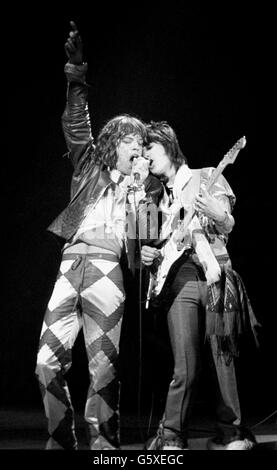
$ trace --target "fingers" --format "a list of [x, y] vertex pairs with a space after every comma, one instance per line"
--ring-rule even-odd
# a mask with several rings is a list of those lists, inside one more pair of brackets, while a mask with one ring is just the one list
[[143, 264], [147, 265], [147, 266], [152, 264], [154, 260], [154, 259], [158, 257], [160, 253], [158, 249], [145, 245], [142, 247], [141, 256], [141, 257]]
[[142, 256], [141, 259], [142, 263], [147, 265], [151, 265], [153, 263], [153, 259], [151, 259], [146, 256]]
[[152, 254], [154, 257], [158, 256], [160, 252], [159, 251], [157, 248], [151, 247], [147, 245], [144, 245], [142, 248], [142, 253], [144, 254], [148, 254], [148, 255]]
[[82, 42], [77, 26], [74, 21], [70, 21], [70, 25], [71, 29], [69, 33], [69, 35], [66, 41], [64, 46], [66, 55], [69, 59], [70, 62], [76, 65], [81, 64], [83, 59], [82, 60], [83, 49]]
[[195, 200], [196, 203], [198, 203], [202, 202], [202, 196], [200, 195], [196, 195]]
[[196, 211], [199, 213], [205, 213], [205, 209], [199, 205], [195, 204], [194, 209]]
[[202, 196], [196, 196], [194, 205], [197, 210], [201, 209], [203, 210], [205, 206], [205, 201], [200, 197]]
[[149, 261], [147, 261], [143, 259], [142, 258], [142, 263], [146, 266], [151, 266], [153, 262], [153, 260]]
[[74, 21], [70, 21], [70, 25], [73, 31], [77, 31], [78, 33], [78, 29]]
[[76, 51], [76, 46], [74, 42], [71, 38], [68, 38], [65, 44], [65, 47], [68, 52], [73, 53]]
[[[77, 53], [78, 51], [82, 51], [82, 41], [79, 35], [78, 36], [78, 31], [76, 32], [71, 31], [68, 38], [67, 39], [64, 48], [65, 46], [65, 51], [68, 57], [72, 56], [72, 55]], [[77, 37], [76, 35], [77, 33]]]
[[150, 262], [152, 263], [155, 258], [156, 257], [150, 254], [144, 253], [141, 254], [141, 255], [143, 262]]
[[77, 47], [81, 45], [82, 43], [81, 37], [80, 37], [78, 29], [76, 25], [73, 21], [70, 21], [70, 25], [72, 29], [69, 33], [69, 37], [68, 41], [70, 39], [75, 42]]
[[77, 46], [82, 43], [81, 39], [77, 30], [75, 33], [74, 31], [70, 31], [68, 40], [70, 40], [76, 44]]

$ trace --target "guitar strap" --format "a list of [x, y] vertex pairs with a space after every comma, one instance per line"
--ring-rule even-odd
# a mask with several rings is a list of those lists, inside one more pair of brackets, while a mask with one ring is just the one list
[[[192, 244], [204, 271], [208, 286], [212, 284], [220, 279], [221, 271], [220, 267], [202, 228], [198, 218], [195, 214], [188, 228], [192, 240]], [[192, 178], [182, 192], [182, 199], [189, 202], [191, 206], [194, 198], [200, 192], [201, 176], [202, 169], [195, 170], [192, 170]]]
[[188, 216], [193, 210], [193, 201], [200, 188], [200, 176], [201, 170], [189, 170], [186, 164], [178, 170], [173, 188], [173, 192], [174, 202], [171, 206], [170, 211], [167, 210], [166, 204], [161, 206], [162, 211], [167, 212], [167, 218], [162, 227], [160, 235], [161, 239], [165, 239], [170, 237], [177, 226], [180, 218], [180, 209], [183, 207]]
[[182, 190], [182, 200], [185, 204], [191, 205], [195, 197], [199, 192], [200, 191], [201, 173], [202, 169], [191, 169], [192, 176], [188, 182]]

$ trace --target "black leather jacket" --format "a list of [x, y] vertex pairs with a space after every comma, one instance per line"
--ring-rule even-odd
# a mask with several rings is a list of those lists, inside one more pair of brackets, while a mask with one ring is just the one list
[[[74, 66], [70, 64], [65, 64], [65, 71], [68, 81], [66, 106], [62, 116], [62, 126], [68, 150], [68, 155], [73, 165], [74, 170], [71, 183], [71, 200], [67, 206], [50, 225], [47, 229], [66, 241], [70, 241], [78, 229], [85, 216], [87, 206], [93, 207], [101, 197], [108, 186], [114, 184], [111, 179], [107, 170], [103, 170], [101, 166], [95, 164], [93, 159], [94, 145], [94, 140], [91, 133], [90, 117], [87, 104], [88, 86], [85, 82], [85, 73], [87, 68], [86, 64], [79, 66]], [[160, 195], [162, 191], [162, 186], [159, 180], [150, 174], [144, 182], [146, 192], [148, 200], [157, 204]]]

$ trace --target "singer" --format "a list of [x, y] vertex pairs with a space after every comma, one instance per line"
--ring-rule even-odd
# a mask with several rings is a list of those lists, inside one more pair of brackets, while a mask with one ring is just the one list
[[[85, 410], [85, 419], [88, 424], [90, 437], [90, 450], [116, 449], [120, 448], [119, 431], [119, 383], [117, 367], [121, 326], [125, 300], [122, 271], [120, 261], [125, 255], [128, 259], [128, 267], [133, 272], [135, 240], [128, 240], [125, 232], [126, 216], [126, 203], [132, 205], [143, 197], [155, 201], [161, 189], [160, 181], [149, 174], [148, 163], [143, 157], [143, 147], [146, 136], [146, 126], [137, 118], [127, 115], [116, 116], [105, 125], [94, 142], [92, 135], [87, 102], [88, 87], [85, 80], [87, 64], [83, 62], [83, 44], [75, 23], [71, 22], [71, 30], [65, 45], [65, 51], [68, 58], [65, 69], [68, 84], [66, 105], [62, 118], [63, 129], [69, 157], [74, 167], [71, 188], [71, 200], [66, 208], [53, 222], [48, 229], [63, 241], [62, 260], [54, 288], [44, 317], [38, 350], [36, 372], [42, 394], [48, 424], [49, 438], [45, 449], [78, 449], [74, 426], [74, 412], [65, 376], [71, 365], [72, 349], [80, 329], [83, 328], [90, 380]], [[135, 186], [138, 190], [132, 199]]]
[[[217, 400], [216, 415], [218, 424], [217, 435], [213, 440], [208, 441], [208, 448], [212, 450], [251, 450], [255, 445], [255, 438], [251, 432], [243, 427], [236, 375], [235, 360], [239, 353], [239, 342], [251, 324], [250, 333], [255, 333], [254, 326], [258, 325], [240, 277], [232, 268], [226, 245], [234, 224], [234, 219], [231, 213], [235, 202], [235, 196], [224, 176], [220, 175], [216, 183], [211, 189], [211, 194], [206, 191], [205, 186], [213, 170], [209, 168], [191, 170], [179, 146], [175, 131], [165, 122], [152, 122], [148, 127], [148, 147], [146, 153], [151, 162], [150, 171], [164, 182], [164, 193], [159, 205], [164, 217], [157, 244], [165, 239], [169, 239], [176, 220], [176, 214], [180, 217], [185, 203], [193, 205], [197, 213], [185, 233], [184, 250], [169, 273], [165, 291], [157, 305], [153, 308], [158, 324], [162, 326], [164, 317], [167, 324], [174, 362], [173, 378], [169, 385], [164, 413], [155, 436], [149, 439], [145, 448], [152, 450], [177, 450], [188, 449], [188, 431], [190, 424], [190, 415], [193, 405], [200, 370], [205, 358], [208, 363], [211, 376], [214, 380], [215, 389], [213, 395]], [[156, 247], [144, 245], [142, 249], [142, 261], [147, 266], [151, 266], [160, 252]], [[156, 359], [152, 368], [157, 369]], [[164, 313], [160, 314], [163, 306]]]

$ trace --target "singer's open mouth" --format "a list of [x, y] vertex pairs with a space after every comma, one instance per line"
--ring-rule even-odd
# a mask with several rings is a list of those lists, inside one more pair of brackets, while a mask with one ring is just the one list
[[136, 155], [132, 155], [130, 159], [130, 160], [132, 163], [134, 159], [139, 157], [139, 155], [135, 154]]

